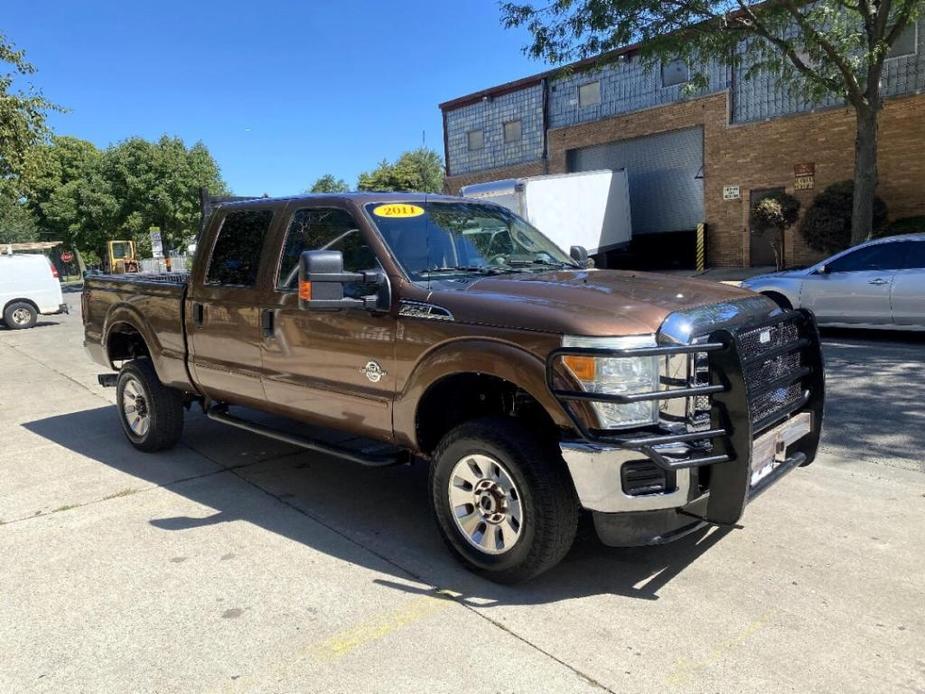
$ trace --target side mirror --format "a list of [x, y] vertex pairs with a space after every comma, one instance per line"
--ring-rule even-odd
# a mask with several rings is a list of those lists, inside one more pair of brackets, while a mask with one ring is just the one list
[[820, 266], [819, 267], [816, 272], [823, 275], [830, 274], [831, 271], [828, 265], [824, 264]]
[[577, 262], [578, 262], [581, 267], [586, 268], [590, 266], [588, 252], [583, 246], [575, 246], [571, 246], [570, 251], [570, 257]]
[[[387, 276], [379, 269], [357, 272], [345, 272], [343, 268], [343, 255], [341, 251], [324, 250], [304, 251], [300, 257], [298, 285], [300, 309], [326, 309], [363, 308], [371, 310], [387, 311], [391, 304], [391, 293]], [[373, 285], [375, 296], [360, 298], [344, 297], [344, 285], [354, 283]]]

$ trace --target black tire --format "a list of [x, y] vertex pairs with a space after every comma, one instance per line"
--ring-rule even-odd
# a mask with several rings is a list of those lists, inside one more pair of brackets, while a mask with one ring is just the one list
[[[131, 444], [140, 451], [153, 452], [169, 449], [176, 445], [182, 434], [184, 419], [184, 406], [182, 394], [178, 391], [164, 386], [159, 380], [151, 362], [146, 358], [139, 358], [124, 364], [117, 379], [117, 407], [122, 428]], [[134, 429], [126, 408], [130, 403], [136, 403], [144, 409], [144, 416], [147, 420], [147, 426]], [[133, 393], [140, 395], [142, 402], [138, 402]]]
[[[553, 442], [530, 432], [524, 424], [513, 418], [492, 417], [466, 422], [450, 431], [437, 446], [429, 475], [430, 502], [443, 538], [452, 553], [468, 568], [477, 574], [498, 583], [516, 583], [532, 578], [556, 565], [567, 553], [573, 544], [579, 519], [579, 505], [573, 485], [557, 447]], [[452, 472], [456, 465], [472, 454], [486, 456], [499, 462], [515, 485], [521, 508], [522, 523], [518, 524], [520, 533], [509, 549], [493, 554], [478, 549], [455, 520], [449, 497]]]
[[31, 328], [35, 326], [38, 318], [38, 313], [35, 306], [27, 302], [21, 301], [14, 301], [7, 305], [3, 312], [3, 316], [4, 322], [8, 328], [14, 330]]

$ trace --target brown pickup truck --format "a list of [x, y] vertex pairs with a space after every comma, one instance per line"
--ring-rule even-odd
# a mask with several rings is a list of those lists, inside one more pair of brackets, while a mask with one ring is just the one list
[[[527, 579], [556, 564], [572, 545], [580, 515], [589, 511], [602, 542], [618, 547], [669, 542], [707, 523], [736, 524], [746, 504], [792, 469], [812, 462], [818, 445], [824, 398], [822, 358], [814, 317], [807, 311], [785, 311], [763, 296], [720, 284], [650, 274], [592, 269], [579, 246], [567, 254], [507, 209], [484, 202], [434, 195], [368, 193], [251, 200], [218, 204], [205, 215], [191, 274], [91, 277], [83, 290], [85, 345], [94, 360], [113, 371], [99, 376], [103, 385], [116, 385], [119, 417], [128, 440], [144, 452], [169, 448], [181, 437], [185, 409], [198, 402], [209, 418], [361, 464], [383, 465], [422, 460], [429, 466], [429, 496], [438, 527], [451, 551], [474, 571], [501, 583]], [[280, 416], [273, 428], [246, 414], [253, 409]]]

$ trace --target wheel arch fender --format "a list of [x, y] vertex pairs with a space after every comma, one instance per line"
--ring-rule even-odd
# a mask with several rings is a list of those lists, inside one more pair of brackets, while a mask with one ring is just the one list
[[801, 290], [803, 282], [800, 280], [776, 280], [770, 279], [747, 288], [755, 292], [771, 298], [775, 295], [782, 297], [789, 303], [791, 308], [798, 308], [800, 305]]
[[400, 392], [396, 393], [393, 415], [393, 425], [397, 442], [420, 451], [417, 427], [420, 406], [428, 392], [450, 376], [476, 375], [493, 377], [509, 383], [532, 397], [558, 427], [572, 428], [571, 422], [558, 400], [553, 396], [546, 385], [544, 360], [532, 352], [505, 341], [486, 338], [462, 338], [438, 345], [425, 354], [417, 363], [405, 382]]
[[35, 310], [37, 315], [41, 313], [37, 304], [34, 300], [26, 297], [19, 298], [13, 298], [5, 302], [3, 306], [0, 309], [0, 318], [6, 310], [10, 305], [17, 303], [25, 303], [30, 305]]
[[111, 351], [112, 339], [113, 335], [119, 332], [122, 326], [126, 326], [139, 335], [145, 346], [155, 371], [160, 379], [162, 373], [159, 362], [162, 349], [161, 343], [155, 332], [151, 330], [143, 315], [137, 308], [125, 303], [121, 303], [114, 306], [108, 311], [103, 323], [102, 336], [102, 346], [111, 367], [115, 370], [114, 359]]

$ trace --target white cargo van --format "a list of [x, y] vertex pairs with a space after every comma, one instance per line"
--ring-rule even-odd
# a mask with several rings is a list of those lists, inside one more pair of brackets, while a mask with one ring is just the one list
[[48, 259], [42, 254], [16, 255], [0, 254], [0, 316], [9, 329], [21, 329], [34, 327], [39, 314], [55, 314], [68, 311], [63, 299], [61, 287], [56, 271]]
[[628, 247], [632, 234], [627, 173], [621, 169], [596, 171], [507, 179], [465, 186], [460, 189], [460, 195], [470, 198], [487, 200], [508, 208], [524, 218], [562, 248], [569, 248], [574, 245], [583, 246], [591, 255]]

